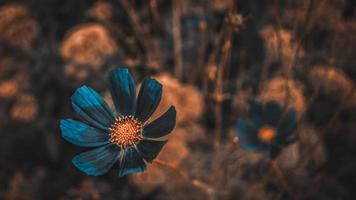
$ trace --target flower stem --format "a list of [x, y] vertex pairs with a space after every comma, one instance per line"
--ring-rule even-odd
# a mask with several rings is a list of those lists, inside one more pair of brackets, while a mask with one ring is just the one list
[[291, 199], [295, 199], [294, 193], [293, 192], [288, 183], [285, 176], [279, 166], [275, 160], [271, 160], [270, 164], [273, 171], [276, 175], [280, 183], [286, 192], [287, 192]]
[[[214, 149], [212, 167], [212, 175], [211, 177], [213, 182], [216, 182], [220, 174], [219, 168], [220, 160], [219, 156], [221, 148], [220, 148], [222, 136], [223, 128], [223, 115], [222, 104], [226, 97], [226, 95], [224, 92], [224, 80], [228, 77], [224, 77], [224, 74], [227, 73], [231, 60], [232, 46], [234, 35], [234, 30], [231, 24], [226, 24], [225, 28], [227, 33], [224, 40], [221, 52], [222, 52], [222, 57], [217, 67], [217, 72], [216, 76], [215, 85], [213, 96], [214, 104], [215, 102], [214, 109], [214, 114], [215, 120], [214, 127], [215, 125], [214, 142]], [[230, 7], [229, 15], [225, 16], [227, 17], [232, 16], [236, 14], [235, 5], [232, 0]]]
[[172, 170], [187, 180], [194, 186], [203, 190], [209, 194], [210, 194], [213, 192], [213, 188], [209, 185], [208, 184], [201, 181], [197, 179], [190, 177], [187, 173], [173, 165], [165, 161], [157, 159], [156, 159], [152, 162], [154, 163], [161, 166], [168, 168]]

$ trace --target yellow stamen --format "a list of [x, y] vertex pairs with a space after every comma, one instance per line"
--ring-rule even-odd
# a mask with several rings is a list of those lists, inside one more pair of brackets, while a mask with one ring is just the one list
[[266, 126], [268, 125], [261, 127], [258, 133], [258, 137], [261, 141], [265, 143], [270, 143], [274, 138], [275, 140], [276, 134], [276, 129], [270, 126]]
[[143, 124], [140, 122], [132, 116], [130, 115], [131, 116], [126, 116], [118, 118], [115, 122], [109, 129], [110, 130], [109, 139], [110, 142], [119, 145], [122, 149], [126, 149], [128, 147], [135, 146], [139, 141], [143, 139], [142, 132]]

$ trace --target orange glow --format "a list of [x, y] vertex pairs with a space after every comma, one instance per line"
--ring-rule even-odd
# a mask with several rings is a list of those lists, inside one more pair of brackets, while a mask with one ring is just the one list
[[270, 126], [264, 126], [259, 130], [258, 137], [262, 142], [269, 143], [276, 137], [276, 129]]
[[13, 97], [18, 91], [18, 86], [16, 82], [11, 80], [9, 81], [5, 81], [0, 83], [0, 97]]

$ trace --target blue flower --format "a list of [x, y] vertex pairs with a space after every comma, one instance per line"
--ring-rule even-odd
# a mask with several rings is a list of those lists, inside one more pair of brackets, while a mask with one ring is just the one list
[[210, 13], [202, 13], [204, 14], [196, 15], [189, 15], [183, 16], [182, 22], [183, 20], [183, 26], [189, 29], [196, 29], [200, 27], [201, 22], [208, 21], [212, 17], [208, 14]]
[[284, 113], [281, 107], [275, 102], [269, 102], [263, 105], [257, 102], [252, 101], [250, 106], [249, 117], [245, 118], [240, 118], [237, 123], [235, 129], [240, 141], [240, 145], [244, 148], [249, 151], [256, 152], [263, 152], [267, 153], [274, 159], [281, 151], [283, 147], [289, 144], [294, 141], [294, 137], [293, 133], [295, 129], [297, 120], [297, 115], [295, 110], [291, 109]]
[[119, 68], [110, 72], [109, 77], [111, 95], [117, 112], [113, 112], [99, 94], [89, 87], [83, 86], [76, 90], [71, 99], [75, 112], [83, 118], [83, 122], [71, 119], [61, 120], [60, 125], [62, 137], [72, 144], [83, 147], [94, 147], [94, 149], [89, 150], [74, 157], [72, 162], [78, 169], [87, 174], [97, 176], [105, 174], [118, 162], [119, 176], [123, 176], [133, 173], [144, 172], [146, 169], [145, 161], [151, 163], [159, 153], [167, 141], [158, 140], [162, 137], [165, 136], [171, 132], [175, 126], [176, 118], [176, 111], [173, 105], [161, 116], [150, 123], [146, 123], [160, 102], [162, 93], [162, 85], [154, 79], [147, 77], [143, 80], [137, 99], [136, 96], [136, 86], [134, 81], [127, 68]]

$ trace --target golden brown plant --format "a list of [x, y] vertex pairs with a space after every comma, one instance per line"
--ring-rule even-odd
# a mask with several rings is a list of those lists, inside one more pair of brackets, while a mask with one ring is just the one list
[[0, 97], [3, 97], [8, 98], [13, 97], [17, 94], [18, 90], [18, 86], [16, 82], [17, 81], [12, 80], [8, 80], [6, 81], [1, 81], [0, 84]]
[[11, 47], [26, 50], [30, 49], [31, 45], [37, 37], [39, 33], [39, 26], [37, 22], [30, 15], [27, 9], [23, 6], [19, 4], [8, 4], [0, 7], [0, 43], [3, 43]]
[[[264, 39], [268, 62], [272, 62], [276, 60], [280, 60], [285, 67], [290, 66], [290, 62], [292, 62], [292, 58], [295, 50], [298, 44], [292, 39], [293, 35], [291, 31], [285, 29], [281, 29], [277, 30], [271, 26], [267, 26], [261, 29], [260, 34], [263, 39]], [[300, 49], [298, 55], [299, 53], [298, 57], [302, 57], [304, 54], [304, 50]]]
[[73, 198], [75, 197], [77, 199], [88, 199], [99, 200], [100, 198], [100, 194], [95, 186], [93, 181], [91, 179], [87, 178], [81, 182], [79, 187], [70, 189], [68, 192], [68, 195]]
[[312, 84], [313, 88], [314, 86], [314, 90], [321, 92], [327, 95], [333, 96], [339, 98], [341, 100], [347, 97], [351, 97], [345, 102], [351, 103], [355, 102], [356, 96], [354, 90], [354, 84], [350, 78], [343, 71], [339, 69], [334, 67], [330, 67], [316, 66], [310, 71], [309, 76], [310, 81], [316, 84]]
[[223, 11], [228, 9], [228, 8], [231, 4], [232, 0], [213, 0], [211, 1], [212, 7], [212, 9], [219, 11]]
[[83, 80], [89, 75], [90, 71], [87, 66], [76, 65], [76, 64], [71, 63], [67, 63], [64, 67], [64, 74], [77, 80]]
[[38, 104], [36, 98], [31, 94], [22, 94], [18, 96], [11, 110], [11, 118], [15, 120], [24, 121], [29, 121], [33, 120], [36, 116], [38, 112]]
[[4, 97], [9, 98], [14, 97], [29, 86], [30, 79], [28, 69], [26, 64], [21, 62], [18, 62], [13, 59], [5, 57], [1, 58], [0, 59], [0, 77], [1, 81], [0, 82], [0, 97]]
[[193, 87], [193, 86], [180, 83], [179, 80], [167, 73], [162, 73], [155, 77], [162, 85], [164, 85], [163, 89], [163, 93], [162, 100], [159, 107], [155, 113], [156, 115], [162, 113], [167, 110], [170, 105], [175, 105], [177, 112], [177, 124], [192, 122], [197, 119], [202, 115], [203, 111], [204, 101], [203, 97], [197, 88]]
[[287, 108], [295, 108], [299, 115], [300, 115], [304, 112], [306, 108], [306, 104], [305, 99], [303, 95], [303, 89], [300, 83], [297, 82], [293, 80], [286, 80], [286, 78], [280, 77], [275, 77], [267, 82], [261, 89], [261, 93], [259, 97], [262, 102], [275, 101], [281, 105], [282, 107], [287, 101]]
[[76, 26], [68, 31], [64, 39], [63, 39], [60, 51], [63, 58], [78, 65], [89, 65], [93, 69], [98, 69], [103, 62], [106, 57], [114, 54], [117, 50], [116, 44], [105, 27], [97, 23], [88, 23]]
[[109, 3], [101, 1], [98, 1], [92, 6], [88, 12], [88, 15], [92, 17], [94, 17], [100, 20], [109, 20], [112, 16], [112, 7]]

